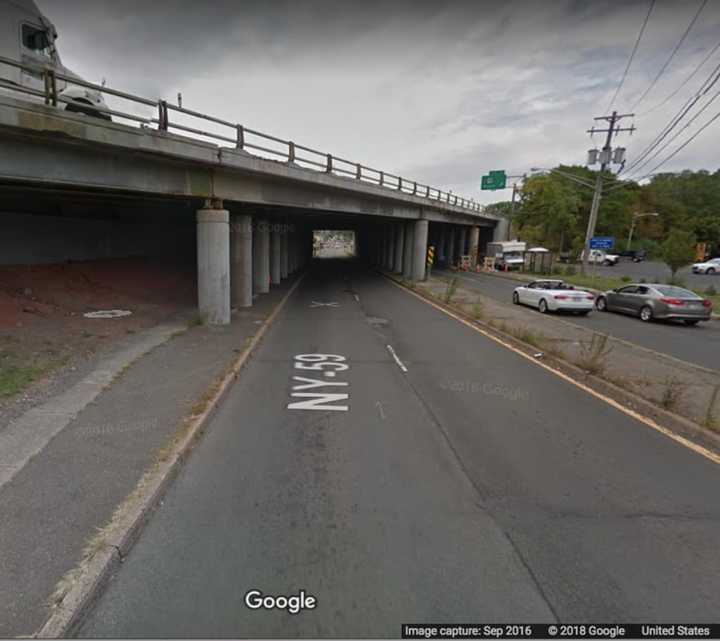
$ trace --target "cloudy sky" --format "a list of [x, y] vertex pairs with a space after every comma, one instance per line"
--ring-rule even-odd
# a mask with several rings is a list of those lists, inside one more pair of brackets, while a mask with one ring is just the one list
[[[586, 131], [605, 111], [617, 87], [650, 4], [649, 0], [435, 1], [206, 0], [191, 2], [184, 0], [36, 0], [59, 31], [58, 48], [66, 65], [91, 81], [106, 78], [109, 86], [151, 97], [172, 100], [182, 91], [183, 105], [319, 149], [486, 202], [509, 198], [510, 192], [480, 192], [480, 176], [495, 168], [515, 174], [560, 163], [583, 163], [587, 149], [603, 143], [599, 136], [591, 141]], [[619, 136], [616, 143], [627, 147], [629, 161], [651, 141], [720, 62], [718, 49], [674, 97], [660, 108], [654, 108], [681, 85], [720, 40], [720, 0], [710, 0], [660, 79], [639, 105], [635, 105], [669, 57], [703, 0], [657, 0], [631, 68], [613, 108], [624, 112], [634, 109], [636, 134]], [[719, 120], [662, 169], [718, 169]], [[678, 140], [678, 145], [720, 110], [719, 99]]]

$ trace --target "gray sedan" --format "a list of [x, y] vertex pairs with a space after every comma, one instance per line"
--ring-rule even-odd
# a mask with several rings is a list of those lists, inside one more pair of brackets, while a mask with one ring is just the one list
[[693, 292], [676, 286], [657, 284], [630, 284], [626, 286], [608, 291], [597, 297], [596, 306], [599, 311], [617, 311], [637, 315], [644, 321], [648, 322], [654, 319], [669, 319], [682, 320], [687, 325], [694, 325], [701, 321], [707, 321], [711, 319], [712, 302], [699, 296]]

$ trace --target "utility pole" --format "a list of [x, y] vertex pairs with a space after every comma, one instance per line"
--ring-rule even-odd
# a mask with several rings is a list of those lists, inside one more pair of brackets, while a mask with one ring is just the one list
[[[510, 219], [508, 223], [507, 230], [507, 235], [506, 240], [511, 241], [511, 229], [514, 218], [515, 212], [516, 203], [517, 185], [517, 181], [513, 182], [512, 191], [511, 206]], [[528, 176], [524, 174], [522, 175], [518, 175], [508, 176], [508, 178], [517, 179], [524, 179]]]
[[[613, 135], [625, 131], [633, 132], [636, 127], [622, 128], [615, 126], [622, 118], [635, 116], [632, 114], [619, 114], [615, 111], [609, 116], [594, 117], [595, 121], [603, 120], [609, 123], [608, 129], [598, 129], [594, 127], [586, 131], [592, 135], [596, 133], [607, 133], [606, 142], [600, 153], [601, 167], [596, 179], [595, 189], [586, 234], [583, 254], [582, 273], [586, 275], [589, 264], [590, 248], [590, 241], [594, 237], [603, 184], [603, 173], [611, 162], [618, 164], [622, 164], [624, 153], [624, 148], [617, 148], [613, 155], [611, 144]], [[596, 157], [591, 153], [588, 164], [594, 164]]]

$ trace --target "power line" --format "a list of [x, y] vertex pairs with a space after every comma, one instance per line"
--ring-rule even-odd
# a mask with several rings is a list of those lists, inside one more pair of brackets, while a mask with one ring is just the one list
[[703, 0], [700, 6], [685, 31], [683, 35], [676, 45], [672, 52], [651, 83], [635, 104], [632, 109], [633, 112], [642, 101], [649, 93], [663, 74], [667, 68], [677, 52], [684, 42], [689, 33], [709, 0]]
[[684, 81], [672, 92], [663, 100], [652, 107], [640, 115], [646, 115], [667, 104], [682, 88], [686, 86], [695, 75], [714, 54], [720, 47], [720, 42], [718, 42], [710, 51], [706, 57], [701, 61]]
[[[642, 167], [646, 165], [659, 155], [683, 133], [715, 100], [720, 95], [720, 91], [717, 91], [693, 117], [671, 138], [651, 155], [646, 158], [641, 164], [637, 165], [633, 171], [637, 175]], [[628, 176], [627, 179], [632, 179], [632, 176]]]
[[657, 165], [647, 174], [639, 178], [635, 179], [637, 181], [642, 180], [656, 173], [656, 170], [666, 163], [676, 155], [698, 136], [701, 132], [714, 122], [720, 117], [720, 112], [718, 112], [707, 122], [692, 136], [663, 160]]
[[720, 64], [718, 64], [708, 76], [694, 95], [690, 97], [675, 115], [670, 120], [661, 131], [653, 140], [638, 156], [628, 167], [623, 169], [622, 173], [632, 172], [670, 133], [680, 122], [701, 98], [717, 83], [720, 78]]
[[623, 85], [634, 58], [640, 42], [649, 19], [655, 4], [655, 0], [651, 0], [649, 8], [637, 37], [619, 84], [612, 98], [605, 111], [609, 112], [617, 97], [621, 88]]

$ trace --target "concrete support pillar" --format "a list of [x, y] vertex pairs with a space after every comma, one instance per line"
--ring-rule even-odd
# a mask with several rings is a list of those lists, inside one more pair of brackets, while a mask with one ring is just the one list
[[446, 225], [440, 223], [437, 236], [436, 258], [438, 262], [444, 262], [446, 258]]
[[404, 245], [403, 266], [403, 270], [402, 274], [404, 279], [412, 280], [413, 246], [414, 229], [413, 231], [414, 224], [412, 221], [404, 222]]
[[252, 304], [253, 282], [253, 243], [252, 238], [253, 234], [252, 219], [251, 215], [233, 215], [230, 230], [230, 270], [231, 308], [250, 307]]
[[270, 272], [271, 282], [274, 286], [280, 284], [281, 280], [281, 234], [276, 223], [272, 225], [270, 235]]
[[281, 238], [281, 279], [284, 279], [288, 277], [288, 237], [289, 235], [288, 226], [284, 221], [282, 225]]
[[255, 293], [261, 294], [268, 293], [270, 288], [270, 246], [268, 224], [266, 220], [262, 220], [257, 223], [255, 231], [254, 253], [253, 260], [253, 288]]
[[204, 321], [211, 324], [229, 324], [231, 312], [230, 301], [230, 241], [229, 214], [228, 210], [207, 208], [196, 211], [197, 227], [197, 265], [198, 287], [198, 309]]
[[287, 253], [287, 267], [288, 275], [292, 275], [295, 271], [294, 264], [294, 259], [296, 234], [293, 232], [288, 232]]
[[493, 231], [493, 242], [499, 242], [503, 241], [508, 240], [509, 222], [506, 218], [500, 218], [497, 222]]
[[393, 271], [398, 274], [402, 274], [403, 270], [404, 244], [405, 238], [404, 231], [402, 222], [395, 225], [395, 241], [394, 262]]
[[478, 226], [473, 226], [470, 231], [470, 247], [469, 251], [471, 259], [471, 266], [474, 270], [478, 263], [479, 239], [479, 234], [480, 230]]
[[461, 225], [458, 232], [458, 244], [457, 253], [459, 257], [467, 254], [467, 226]]
[[447, 234], [446, 259], [448, 265], [454, 265], [456, 261], [455, 260], [455, 242], [456, 230], [454, 224], [448, 227]]
[[427, 245], [429, 221], [425, 220], [418, 220], [414, 223], [413, 256], [413, 280], [418, 281], [426, 280], [426, 267]]
[[391, 229], [390, 225], [386, 223], [383, 227], [384, 248], [383, 253], [382, 268], [386, 270], [389, 269], [392, 262], [392, 257], [393, 243], [391, 235]]

